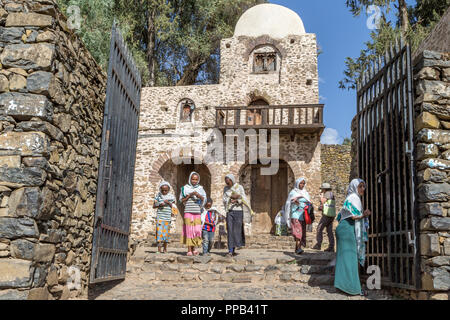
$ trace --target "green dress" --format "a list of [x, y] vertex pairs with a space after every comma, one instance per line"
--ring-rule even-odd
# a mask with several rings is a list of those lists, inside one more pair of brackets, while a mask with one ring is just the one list
[[361, 287], [358, 270], [358, 263], [357, 248], [355, 232], [355, 221], [350, 218], [341, 221], [336, 229], [337, 250], [336, 254], [335, 277], [334, 286], [339, 289], [351, 295], [359, 295], [361, 292]]

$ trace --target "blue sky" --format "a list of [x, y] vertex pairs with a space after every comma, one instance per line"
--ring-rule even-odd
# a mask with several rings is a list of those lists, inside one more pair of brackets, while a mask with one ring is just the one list
[[[362, 14], [358, 17], [354, 17], [346, 6], [344, 0], [269, 0], [269, 2], [287, 7], [296, 12], [302, 19], [307, 33], [315, 33], [319, 44], [323, 52], [319, 57], [319, 93], [321, 97], [321, 103], [325, 103], [324, 121], [327, 128], [322, 139], [322, 143], [342, 143], [343, 138], [351, 136], [351, 121], [356, 113], [356, 90], [338, 89], [338, 82], [342, 80], [346, 57], [358, 57], [360, 50], [364, 47], [364, 43], [370, 40], [370, 31], [367, 26], [368, 15]], [[415, 1], [406, 1], [410, 4]], [[389, 16], [393, 15], [395, 8]]]

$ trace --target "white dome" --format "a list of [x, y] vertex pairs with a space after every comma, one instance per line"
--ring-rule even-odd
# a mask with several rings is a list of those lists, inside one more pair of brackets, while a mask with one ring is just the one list
[[282, 6], [274, 4], [261, 4], [253, 7], [244, 12], [237, 23], [235, 29], [234, 36], [239, 36], [258, 37], [264, 35], [269, 35], [270, 37], [279, 39], [284, 38], [290, 35], [301, 35], [306, 33], [302, 20], [297, 13], [292, 10]]

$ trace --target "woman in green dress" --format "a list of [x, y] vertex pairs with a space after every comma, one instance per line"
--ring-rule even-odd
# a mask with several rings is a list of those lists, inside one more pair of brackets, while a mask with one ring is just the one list
[[364, 266], [365, 260], [365, 243], [368, 239], [367, 234], [367, 230], [369, 226], [368, 217], [372, 213], [368, 210], [363, 211], [361, 197], [364, 193], [365, 189], [365, 182], [360, 179], [355, 179], [350, 182], [347, 196], [342, 209], [336, 218], [339, 224], [336, 230], [337, 248], [336, 255], [335, 278], [334, 286], [340, 290], [351, 295], [365, 295], [361, 288], [358, 268], [358, 264]]

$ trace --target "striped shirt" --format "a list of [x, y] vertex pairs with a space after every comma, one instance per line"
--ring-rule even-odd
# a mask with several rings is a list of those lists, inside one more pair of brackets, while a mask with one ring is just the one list
[[[171, 221], [172, 209], [172, 207], [168, 205], [163, 206], [165, 207], [158, 207], [157, 210], [157, 218], [158, 220], [167, 221]], [[158, 202], [155, 197], [155, 204], [158, 205], [162, 204], [164, 202]]]
[[[215, 222], [215, 212], [213, 211], [207, 211], [207, 213], [205, 217], [205, 223], [203, 227], [203, 230], [210, 232], [215, 232], [215, 227], [216, 229]], [[212, 226], [205, 224], [208, 223], [212, 224]]]
[[188, 199], [185, 204], [185, 208], [184, 212], [190, 213], [196, 215], [200, 215], [201, 213], [201, 207], [199, 203], [197, 202], [201, 201], [199, 199], [195, 200], [192, 197]]

